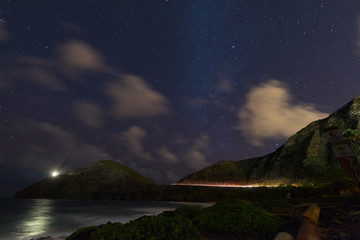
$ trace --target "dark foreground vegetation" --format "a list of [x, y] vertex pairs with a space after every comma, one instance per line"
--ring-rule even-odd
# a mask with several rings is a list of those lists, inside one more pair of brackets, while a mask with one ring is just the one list
[[[116, 223], [109, 223], [102, 225], [82, 228], [73, 233], [67, 240], [99, 240], [103, 239], [152, 240], [162, 240], [193, 239], [214, 240], [273, 239], [278, 231], [284, 231], [296, 236], [302, 222], [300, 218], [302, 214], [310, 204], [317, 203], [321, 209], [319, 226], [323, 239], [360, 239], [359, 227], [360, 217], [360, 197], [358, 189], [351, 180], [347, 180], [326, 186], [299, 188], [290, 187], [241, 189], [221, 188], [196, 188], [196, 192], [192, 187], [173, 186], [167, 196], [180, 197], [176, 194], [182, 192], [188, 200], [202, 200], [205, 195], [213, 200], [225, 198], [228, 200], [220, 200], [210, 207], [204, 208], [197, 206], [184, 206], [173, 211], [165, 212], [156, 216], [146, 216], [126, 224]], [[242, 196], [241, 201], [238, 196]]]
[[183, 206], [171, 212], [165, 212], [156, 216], [146, 216], [134, 221], [125, 224], [117, 223], [110, 223], [96, 227], [88, 227], [80, 229], [67, 238], [69, 240], [82, 240], [89, 239], [93, 240], [108, 239], [112, 239], [127, 240], [131, 239], [142, 240], [174, 240], [179, 239], [198, 240], [213, 236], [225, 236], [229, 239], [237, 236], [244, 237], [251, 236], [259, 239], [272, 236], [280, 229], [283, 224], [283, 220], [279, 217], [259, 207], [255, 206], [248, 202], [240, 200], [229, 200], [217, 203], [210, 207], [203, 209], [197, 206]]

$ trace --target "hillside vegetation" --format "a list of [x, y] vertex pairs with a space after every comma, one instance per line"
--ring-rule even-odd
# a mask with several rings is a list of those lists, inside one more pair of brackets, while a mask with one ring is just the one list
[[349, 129], [360, 132], [360, 95], [328, 117], [311, 123], [307, 126], [288, 139], [285, 144], [280, 147], [275, 151], [262, 157], [238, 161], [222, 161], [191, 174], [178, 181], [182, 184], [230, 184], [247, 185], [251, 184], [268, 185], [309, 184], [331, 183], [343, 179], [347, 177], [337, 160], [325, 136], [324, 129], [329, 127], [336, 126], [342, 131]]

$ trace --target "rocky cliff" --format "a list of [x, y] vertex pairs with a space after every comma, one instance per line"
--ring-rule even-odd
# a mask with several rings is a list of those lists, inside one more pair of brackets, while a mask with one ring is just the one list
[[88, 168], [79, 168], [72, 171], [42, 180], [18, 192], [14, 196], [14, 198], [41, 198], [64, 199], [129, 199], [134, 200], [139, 199], [146, 199], [158, 191], [158, 186], [151, 180], [143, 176], [119, 162], [108, 160], [102, 160], [97, 162], [92, 166]]
[[360, 96], [358, 96], [328, 117], [311, 123], [288, 139], [286, 143], [273, 152], [265, 156], [236, 162], [232, 161], [222, 161], [185, 177], [178, 182], [181, 184], [239, 184], [243, 185], [252, 184], [263, 184], [267, 185], [316, 183], [320, 183], [333, 182], [345, 178], [346, 176], [327, 142], [324, 132], [325, 128], [336, 126], [343, 131], [350, 128], [360, 130]]

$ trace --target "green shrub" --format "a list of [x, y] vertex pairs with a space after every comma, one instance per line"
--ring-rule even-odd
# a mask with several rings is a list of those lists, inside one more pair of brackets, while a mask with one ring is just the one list
[[112, 224], [110, 224], [112, 223], [99, 226], [96, 230], [91, 233], [91, 240], [115, 240], [117, 239], [119, 235], [123, 234], [124, 228], [122, 223], [117, 222]]
[[200, 230], [207, 232], [219, 234], [224, 234], [242, 236], [263, 236], [276, 233], [279, 230], [283, 223], [281, 218], [272, 214], [261, 208], [253, 206], [249, 203], [241, 200], [228, 200], [216, 204], [201, 211], [194, 219], [194, 224], [199, 227]]
[[79, 229], [66, 238], [66, 240], [89, 240], [91, 236], [91, 233], [95, 231], [95, 230], [99, 228], [95, 226], [92, 226], [88, 227], [84, 227]]
[[173, 210], [174, 215], [179, 215], [183, 217], [187, 218], [191, 220], [192, 219], [204, 209], [200, 206], [180, 206], [182, 207], [178, 207], [174, 212]]
[[175, 215], [172, 217], [161, 215], [156, 216], [147, 216], [125, 224], [117, 223], [102, 225], [95, 227], [84, 228], [80, 229], [67, 238], [67, 240], [181, 240], [185, 239], [190, 240], [201, 240], [202, 238], [196, 228], [189, 219], [185, 218], [180, 215]]
[[175, 215], [172, 217], [161, 215], [156, 216], [150, 216], [144, 217], [135, 221], [130, 222], [124, 225], [124, 233], [119, 240], [130, 240], [128, 239], [137, 240], [178, 240], [182, 239], [197, 240], [202, 239], [200, 234], [190, 220], [179, 215]]
[[101, 225], [97, 227], [93, 227], [83, 228], [72, 234], [67, 240], [165, 240], [198, 240], [203, 239], [198, 230], [199, 229], [205, 233], [210, 233], [227, 235], [248, 236], [266, 236], [276, 233], [282, 225], [282, 219], [270, 213], [259, 207], [254, 207], [251, 203], [240, 200], [228, 200], [204, 209], [198, 206], [183, 206], [171, 212], [165, 212], [156, 216], [146, 216], [125, 224], [117, 223]]

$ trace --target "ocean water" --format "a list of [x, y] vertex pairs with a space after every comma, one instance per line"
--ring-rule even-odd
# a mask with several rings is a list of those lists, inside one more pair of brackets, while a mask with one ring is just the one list
[[204, 203], [190, 203], [168, 202], [119, 201], [86, 201], [35, 199], [30, 200], [14, 199], [0, 199], [0, 240], [15, 240], [37, 238], [46, 236], [59, 237], [66, 237], [81, 227], [104, 224], [108, 222], [118, 222], [125, 223], [145, 215], [155, 215], [168, 210], [173, 210], [182, 205], [198, 205], [207, 206], [210, 204]]

